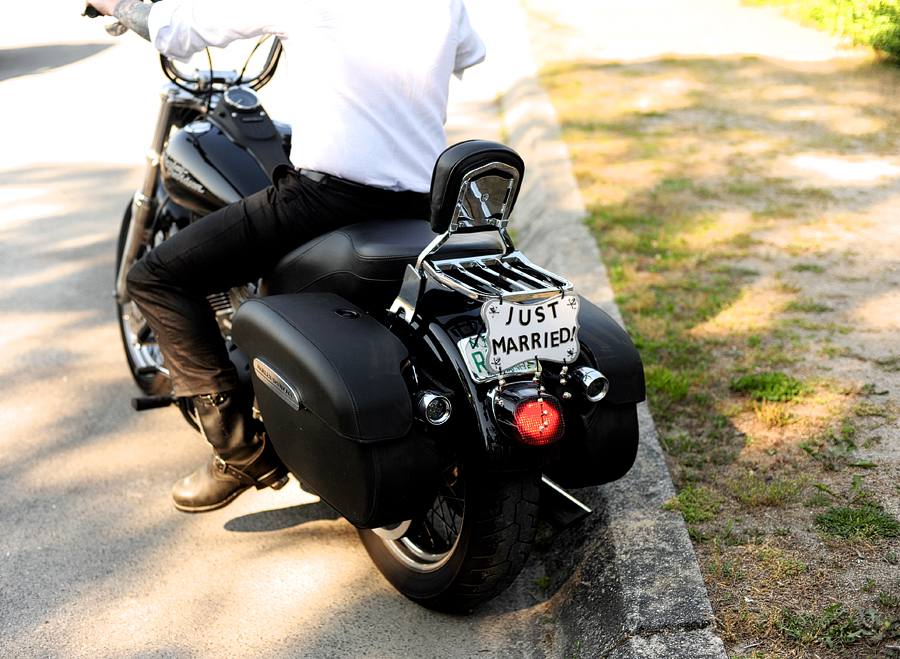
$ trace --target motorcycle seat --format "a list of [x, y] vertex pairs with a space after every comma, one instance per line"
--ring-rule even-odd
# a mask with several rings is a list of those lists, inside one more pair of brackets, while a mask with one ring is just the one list
[[[270, 273], [261, 281], [259, 293], [264, 296], [308, 292], [333, 292], [367, 310], [373, 310], [389, 306], [398, 293], [408, 264], [414, 265], [418, 257], [436, 236], [427, 221], [406, 219], [374, 221], [350, 225], [323, 235], [298, 247], [279, 260]], [[495, 231], [453, 235], [439, 251], [440, 258], [460, 258], [464, 256], [481, 256], [502, 253], [504, 245]]]

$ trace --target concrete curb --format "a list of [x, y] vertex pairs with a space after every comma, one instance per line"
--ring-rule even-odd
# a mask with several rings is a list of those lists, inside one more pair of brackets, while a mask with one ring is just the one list
[[[723, 641], [715, 634], [713, 613], [683, 517], [663, 510], [663, 504], [675, 495], [649, 410], [645, 404], [640, 405], [641, 441], [636, 465], [624, 479], [602, 487], [585, 489], [575, 494], [597, 511], [581, 529], [559, 535], [545, 561], [557, 591], [550, 603], [556, 622], [551, 657], [607, 657], [611, 658], [688, 656], [695, 658], [726, 658]], [[527, 164], [526, 177], [512, 225], [518, 245], [533, 261], [572, 280], [577, 290], [622, 323], [596, 242], [583, 223], [586, 213], [572, 170], [568, 150], [561, 138], [557, 118], [548, 96], [537, 80], [521, 8], [514, 0], [492, 1], [490, 10], [477, 0], [470, 0], [486, 23], [477, 25], [492, 48], [488, 61], [498, 85], [504, 141], [518, 151]]]

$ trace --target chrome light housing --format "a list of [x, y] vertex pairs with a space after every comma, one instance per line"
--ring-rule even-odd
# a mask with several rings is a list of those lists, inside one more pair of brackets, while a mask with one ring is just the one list
[[571, 373], [572, 378], [578, 382], [582, 387], [587, 399], [592, 402], [599, 402], [606, 396], [609, 390], [609, 381], [603, 374], [595, 369], [587, 367], [579, 367]]
[[419, 395], [416, 407], [417, 417], [431, 425], [437, 426], [442, 425], [448, 421], [452, 412], [452, 406], [450, 400], [445, 396], [432, 392], [426, 391]]

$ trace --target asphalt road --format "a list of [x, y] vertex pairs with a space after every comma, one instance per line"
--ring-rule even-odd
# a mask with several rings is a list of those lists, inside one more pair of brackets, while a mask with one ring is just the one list
[[[0, 657], [34, 658], [213, 657], [518, 657], [537, 647], [536, 607], [545, 597], [526, 575], [505, 595], [467, 618], [433, 614], [398, 595], [372, 566], [353, 528], [293, 482], [281, 491], [248, 492], [226, 509], [194, 517], [176, 512], [169, 501], [171, 484], [206, 460], [208, 448], [173, 409], [135, 413], [128, 402], [136, 392], [126, 368], [111, 297], [115, 241], [123, 211], [141, 179], [143, 153], [151, 135], [162, 77], [153, 50], [132, 35], [113, 41], [96, 21], [80, 18], [78, 3], [55, 0], [41, 4], [42, 18], [31, 15], [26, 6], [7, 7], [0, 33], [0, 89], [5, 127], [0, 156], [0, 492]], [[453, 140], [473, 136], [499, 138], [494, 96], [478, 99], [478, 78], [472, 75], [475, 99], [456, 93], [450, 124]], [[279, 79], [263, 94], [272, 115], [279, 117]]]

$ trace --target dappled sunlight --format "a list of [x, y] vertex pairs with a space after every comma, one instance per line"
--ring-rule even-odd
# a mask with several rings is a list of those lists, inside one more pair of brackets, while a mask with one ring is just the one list
[[897, 178], [900, 174], [900, 167], [887, 158], [871, 158], [865, 159], [851, 158], [829, 155], [816, 155], [808, 154], [793, 157], [788, 160], [789, 164], [802, 172], [811, 171], [825, 175], [831, 179], [842, 182], [852, 182], [857, 184], [880, 183], [887, 178]]
[[648, 77], [640, 79], [640, 86], [652, 89], [652, 93], [644, 93], [638, 92], [629, 94], [630, 90], [626, 87], [620, 94], [620, 105], [613, 104], [608, 108], [618, 112], [631, 110], [645, 114], [660, 113], [689, 108], [696, 104], [691, 94], [703, 88], [702, 83], [694, 78], [685, 75], [677, 76], [664, 76]]
[[[207, 540], [210, 532], [235, 515], [258, 508], [246, 493], [226, 511], [217, 511], [201, 517], [183, 516], [170, 529], [166, 543], [148, 547], [139, 564], [116, 570], [84, 588], [79, 599], [81, 625], [67, 627], [64, 645], [71, 647], [97, 647], [98, 635], [108, 656], [133, 656], [162, 649], [176, 656], [186, 651], [181, 639], [205, 638], [203, 649], [209, 656], [250, 657], [328, 656], [378, 647], [378, 657], [408, 657], [409, 647], [429, 648], [450, 632], [469, 635], [477, 631], [471, 617], [439, 615], [409, 601], [392, 589], [369, 561], [353, 527], [343, 520], [307, 520], [294, 527], [252, 536], [228, 535], [228, 564], [217, 564], [199, 546], [198, 529]], [[498, 651], [504, 639], [496, 637], [483, 639], [482, 647]], [[390, 611], [390, 624], [384, 624], [384, 610]], [[334, 645], [335, 635], [343, 640], [339, 647]], [[295, 483], [285, 488], [297, 492]]]
[[764, 89], [759, 93], [758, 98], [767, 101], [774, 101], [794, 99], [802, 99], [814, 96], [818, 93], [816, 89], [809, 85], [794, 85], [787, 84], [783, 85], [771, 86]]
[[739, 297], [715, 316], [691, 329], [690, 334], [696, 338], [713, 337], [726, 337], [770, 330], [775, 322], [775, 314], [784, 304], [786, 296], [773, 288], [771, 279], [762, 278], [745, 289]]
[[27, 342], [31, 342], [33, 346], [42, 345], [46, 338], [34, 336], [34, 327], [38, 326], [51, 333], [55, 330], [59, 330], [70, 322], [85, 318], [86, 312], [63, 314], [50, 312], [40, 313], [29, 314], [17, 313], [3, 313], [0, 317], [0, 347], [9, 346], [21, 350]]
[[[103, 638], [104, 649], [109, 656], [128, 656], [166, 648], [178, 655], [182, 638], [206, 638], [205, 651], [212, 656], [271, 656], [275, 648], [284, 648], [290, 656], [316, 641], [318, 633], [366, 597], [376, 596], [387, 588], [373, 568], [362, 562], [362, 549], [353, 529], [344, 521], [310, 521], [291, 529], [272, 533], [264, 545], [229, 536], [229, 540], [244, 545], [229, 555], [229, 565], [215, 565], [207, 552], [197, 550], [193, 527], [216, 525], [209, 515], [205, 520], [185, 519], [172, 529], [165, 544], [148, 547], [139, 564], [113, 571], [85, 588], [79, 601], [81, 626], [68, 628], [64, 643], [72, 647], [97, 647], [98, 634]], [[230, 518], [230, 513], [213, 513], [217, 520]], [[144, 573], [155, 566], [153, 575]], [[261, 626], [258, 617], [266, 618]]]
[[[41, 312], [12, 312], [0, 314], [0, 347], [5, 357], [0, 373], [3, 401], [0, 411], [0, 424], [6, 430], [0, 437], [0, 466], [19, 462], [39, 451], [35, 445], [43, 438], [51, 438], [55, 447], [65, 453], [62, 447], [80, 432], [101, 436], [108, 431], [103, 402], [109, 391], [121, 390], [127, 371], [118, 341], [118, 333], [111, 320], [104, 326], [99, 326], [96, 310], [58, 310]], [[66, 468], [67, 458], [55, 462], [58, 473], [47, 472], [49, 477], [86, 477]], [[36, 462], [40, 470], [57, 458]], [[98, 453], [96, 464], [109, 464]], [[31, 467], [20, 466], [19, 470], [26, 475]], [[109, 368], [111, 360], [122, 369]], [[127, 404], [127, 398], [119, 398], [121, 404]]]
[[823, 436], [830, 424], [847, 415], [860, 399], [858, 395], [835, 393], [822, 386], [816, 394], [797, 401], [784, 402], [752, 401], [741, 411], [730, 416], [731, 423], [745, 438], [744, 445], [737, 457], [738, 462], [751, 464], [764, 469], [787, 462], [802, 460], [809, 456], [806, 449], [817, 444], [817, 439]]
[[21, 204], [13, 207], [0, 209], [0, 234], [4, 231], [18, 228], [23, 224], [29, 221], [54, 215], [59, 214], [64, 211], [62, 206], [54, 204]]
[[[878, 503], [897, 516], [898, 396], [900, 389], [900, 116], [897, 67], [871, 54], [812, 47], [799, 34], [825, 45], [826, 35], [796, 26], [796, 39], [771, 28], [753, 30], [752, 19], [777, 10], [738, 6], [738, 0], [701, 0], [690, 5], [656, 2], [628, 11], [630, 29], [606, 51], [580, 50], [580, 62], [546, 67], [546, 79], [572, 150], [595, 232], [625, 321], [645, 364], [650, 409], [682, 504], [701, 491], [717, 502], [710, 521], [686, 517], [729, 655], [812, 656], [812, 647], [791, 647], [793, 654], [768, 641], [778, 618], [764, 618], [769, 611], [806, 611], [835, 602], [863, 612], [896, 571], [896, 541], [850, 546], [819, 535], [815, 518], [829, 506]], [[803, 574], [763, 579], [735, 559], [739, 546], [757, 547], [762, 537], [772, 552], [784, 552]], [[704, 26], [727, 6], [742, 24]], [[625, 12], [625, 0], [596, 4], [597, 16]], [[558, 14], [577, 26], [576, 8], [562, 3]], [[766, 386], [786, 380], [796, 382], [797, 389]], [[667, 95], [659, 91], [667, 78], [674, 81]], [[549, 5], [551, 0], [527, 0], [526, 5]], [[731, 42], [715, 44], [719, 34], [727, 34]], [[578, 49], [576, 36], [564, 49]], [[562, 56], [548, 51], [547, 62]]]
[[734, 209], [721, 212], [715, 216], [715, 221], [710, 221], [703, 223], [698, 222], [690, 231], [686, 231], [683, 236], [684, 243], [687, 248], [701, 252], [713, 245], [730, 241], [752, 230], [755, 226], [752, 215], [749, 211], [741, 209]]
[[[850, 317], [854, 322], [859, 324], [861, 329], [878, 330], [891, 330], [896, 331], [900, 326], [900, 292], [891, 291], [861, 302], [849, 313]], [[900, 344], [896, 348], [900, 353]]]
[[101, 245], [109, 246], [110, 232], [96, 232], [94, 233], [87, 233], [55, 242], [49, 242], [44, 252], [49, 253], [58, 252], [62, 252]]
[[885, 129], [885, 124], [883, 120], [870, 117], [862, 116], [857, 111], [836, 105], [830, 104], [807, 104], [771, 110], [768, 114], [771, 119], [781, 122], [815, 122], [824, 126], [834, 133], [848, 135], [860, 135], [877, 133]]
[[[172, 454], [162, 451], [142, 452], [138, 461], [133, 444], [134, 439], [118, 433], [111, 435], [96, 435], [88, 441], [59, 446], [52, 453], [22, 473], [22, 482], [38, 484], [40, 488], [81, 489], [127, 477], [139, 483], [148, 471], [169, 468], [174, 460]], [[93, 426], [92, 419], [77, 414], [72, 418], [67, 418], [69, 414], [57, 419], [55, 414], [49, 415], [41, 405], [31, 411], [41, 414], [41, 419], [30, 418], [31, 427], [64, 441], [72, 435], [64, 430], [66, 426]], [[205, 440], [185, 424], [178, 428], [172, 441], [181, 442], [197, 447], [205, 447]], [[83, 461], [92, 466], [90, 471], [68, 469], [68, 465]], [[136, 488], [135, 497], [141, 498], [140, 492]], [[178, 414], [174, 409], [169, 413]]]
[[17, 228], [30, 220], [65, 213], [65, 208], [57, 203], [46, 203], [47, 199], [51, 197], [51, 189], [43, 186], [0, 186], [0, 236], [5, 231]]
[[12, 204], [20, 202], [27, 199], [46, 196], [49, 190], [43, 187], [25, 187], [7, 186], [5, 187], [0, 187], [0, 211], [7, 211]]

